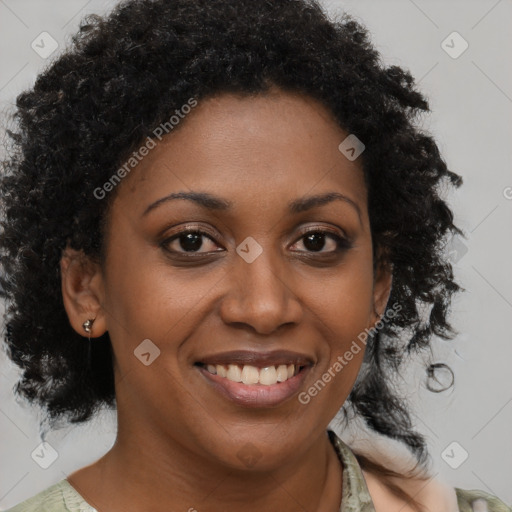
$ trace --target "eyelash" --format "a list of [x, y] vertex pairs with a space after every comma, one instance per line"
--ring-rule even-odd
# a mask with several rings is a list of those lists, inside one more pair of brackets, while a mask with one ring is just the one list
[[[212, 234], [197, 228], [186, 228], [166, 239], [160, 244], [163, 249], [169, 253], [185, 258], [195, 259], [223, 251], [191, 252], [189, 253], [172, 250], [168, 248], [169, 244], [183, 236], [189, 234], [194, 234], [206, 237], [214, 243], [216, 242]], [[324, 228], [310, 228], [303, 232], [293, 245], [302, 240], [307, 236], [313, 234], [319, 234], [328, 236], [336, 242], [336, 250], [324, 252], [306, 251], [293, 251], [296, 252], [304, 252], [310, 255], [332, 255], [341, 253], [352, 248], [353, 244], [350, 240]]]

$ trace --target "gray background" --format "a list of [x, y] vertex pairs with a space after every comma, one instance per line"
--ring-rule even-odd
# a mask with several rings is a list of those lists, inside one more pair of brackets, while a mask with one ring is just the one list
[[[412, 403], [414, 420], [418, 430], [426, 435], [431, 453], [433, 473], [450, 485], [468, 489], [477, 488], [496, 494], [508, 503], [512, 502], [512, 380], [510, 368], [512, 349], [510, 330], [512, 311], [512, 187], [511, 156], [512, 68], [509, 64], [512, 47], [510, 26], [512, 0], [446, 1], [408, 0], [331, 0], [322, 2], [332, 13], [349, 12], [369, 28], [373, 41], [386, 63], [401, 65], [410, 70], [429, 99], [432, 113], [420, 119], [422, 126], [434, 134], [449, 168], [463, 176], [465, 183], [457, 192], [451, 191], [447, 197], [456, 214], [455, 222], [467, 233], [469, 239], [453, 241], [455, 277], [468, 291], [457, 296], [453, 304], [452, 322], [461, 333], [452, 341], [434, 340], [432, 352], [421, 356], [409, 364], [400, 385]], [[58, 481], [74, 470], [98, 458], [113, 444], [115, 433], [115, 414], [107, 412], [85, 425], [67, 428], [48, 434], [47, 440], [56, 451], [57, 459], [45, 470], [30, 457], [40, 442], [37, 412], [15, 400], [11, 391], [18, 373], [2, 352], [0, 358], [0, 511], [5, 509]], [[69, 41], [84, 13], [109, 11], [115, 2], [74, 0], [0, 0], [0, 109], [3, 121], [20, 91], [32, 85], [37, 74]], [[456, 384], [450, 391], [435, 395], [424, 388], [421, 365], [431, 361], [447, 362], [456, 373]], [[47, 59], [41, 57], [30, 46], [44, 30], [57, 41], [59, 48]], [[442, 42], [455, 30], [470, 44], [465, 52], [455, 59], [443, 49]], [[400, 447], [376, 438], [365, 448], [399, 456]], [[462, 48], [462, 41], [452, 37], [447, 40], [453, 54]], [[342, 436], [355, 446], [361, 445], [348, 430]]]

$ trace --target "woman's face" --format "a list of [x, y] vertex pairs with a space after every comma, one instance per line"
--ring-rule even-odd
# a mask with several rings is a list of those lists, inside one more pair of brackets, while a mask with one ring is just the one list
[[[341, 130], [324, 107], [306, 96], [275, 91], [268, 95], [245, 97], [227, 94], [201, 101], [175, 131], [164, 137], [118, 186], [109, 217], [106, 254], [98, 295], [100, 308], [95, 329], [104, 324], [113, 344], [120, 433], [129, 429], [134, 435], [162, 437], [214, 462], [238, 468], [271, 467], [305, 451], [310, 439], [318, 438], [348, 396], [362, 362], [364, 347], [357, 337], [378, 320], [373, 310], [382, 314], [389, 294], [390, 275], [382, 272], [374, 277], [367, 197], [360, 160], [349, 161], [337, 147], [349, 135]], [[171, 197], [175, 194], [190, 194], [190, 199]]]

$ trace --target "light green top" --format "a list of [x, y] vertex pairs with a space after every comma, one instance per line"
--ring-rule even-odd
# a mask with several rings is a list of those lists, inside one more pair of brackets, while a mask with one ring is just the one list
[[[342, 488], [342, 500], [339, 512], [376, 512], [371, 498], [360, 466], [355, 456], [351, 450], [333, 431], [329, 431], [329, 437], [335, 448], [343, 467]], [[84, 498], [71, 486], [67, 480], [64, 479], [36, 495], [8, 510], [5, 512], [98, 512], [95, 508], [86, 502]], [[508, 506], [496, 497], [483, 491], [473, 490], [464, 490], [455, 488], [459, 508], [459, 512], [512, 512], [512, 508]]]

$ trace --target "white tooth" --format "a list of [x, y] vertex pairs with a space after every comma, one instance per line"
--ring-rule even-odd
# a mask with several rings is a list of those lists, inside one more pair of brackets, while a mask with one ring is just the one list
[[287, 380], [288, 376], [287, 366], [285, 365], [279, 365], [276, 374], [277, 382], [283, 382]]
[[207, 366], [207, 371], [213, 374], [217, 374], [216, 366], [209, 364]]
[[253, 366], [248, 365], [244, 365], [243, 369], [241, 373], [241, 379], [244, 384], [257, 384], [259, 379], [259, 372], [257, 368]]
[[226, 377], [227, 375], [227, 371], [225, 366], [223, 365], [216, 365], [216, 374], [222, 377]]
[[242, 372], [238, 365], [229, 364], [226, 376], [229, 380], [236, 382], [241, 382], [241, 374]]
[[[259, 383], [265, 385], [275, 385], [278, 381], [278, 374], [274, 366], [263, 368], [260, 370]], [[285, 373], [286, 376], [286, 371]], [[286, 366], [285, 369], [286, 370]]]
[[295, 370], [295, 365], [291, 364], [287, 366], [287, 377], [289, 378], [293, 377]]

